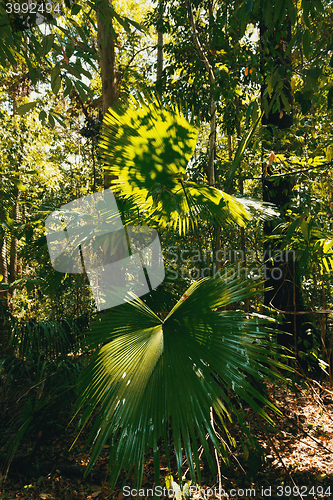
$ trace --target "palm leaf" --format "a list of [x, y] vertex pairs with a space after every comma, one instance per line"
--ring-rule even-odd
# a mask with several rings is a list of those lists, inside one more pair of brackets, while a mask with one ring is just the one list
[[197, 140], [198, 130], [195, 124], [190, 123], [178, 107], [163, 108], [159, 102], [151, 98], [147, 101], [133, 99], [126, 108], [119, 106], [109, 110], [104, 119], [104, 125], [100, 143], [106, 167], [117, 177], [113, 182], [113, 189], [135, 199], [141, 209], [146, 209], [156, 217], [162, 227], [169, 224], [183, 234], [200, 219], [214, 221], [218, 220], [221, 224], [231, 223], [243, 226], [252, 216], [242, 201], [213, 187], [187, 181], [186, 167], [194, 152]]
[[253, 124], [249, 131], [244, 134], [239, 144], [234, 157], [229, 173], [228, 177], [225, 184], [225, 189], [228, 190], [234, 177], [236, 171], [240, 163], [244, 153], [254, 134], [258, 126], [261, 121], [263, 115], [263, 111], [257, 118]]
[[196, 442], [201, 443], [208, 456], [206, 433], [210, 436], [215, 447], [227, 456], [226, 447], [220, 442], [210, 421], [210, 408], [213, 407], [228, 437], [225, 421], [231, 418], [230, 410], [234, 411], [227, 394], [230, 389], [243, 398], [268, 421], [273, 422], [258, 402], [278, 412], [272, 403], [249, 383], [246, 373], [258, 378], [276, 379], [281, 377], [276, 368], [283, 368], [269, 338], [271, 332], [266, 326], [268, 319], [251, 316], [245, 317], [241, 311], [221, 311], [220, 308], [249, 296], [253, 293], [250, 286], [236, 280], [227, 282], [217, 276], [196, 282], [185, 293], [163, 320], [138, 298], [129, 297], [128, 303], [113, 309], [110, 313], [99, 316], [92, 328], [91, 347], [95, 349], [103, 343], [102, 347], [96, 351], [89, 365], [82, 374], [79, 387], [78, 410], [85, 408], [79, 424], [83, 427], [93, 416], [93, 423], [87, 444], [93, 446], [87, 473], [91, 470], [106, 442], [110, 439], [110, 483], [114, 486], [120, 471], [134, 468], [136, 472], [135, 481], [139, 486], [142, 479], [145, 454], [150, 447], [154, 451], [156, 482], [159, 474], [158, 450], [160, 438], [166, 439], [167, 429], [171, 423], [176, 460], [180, 476], [184, 449], [192, 478], [201, 477]]

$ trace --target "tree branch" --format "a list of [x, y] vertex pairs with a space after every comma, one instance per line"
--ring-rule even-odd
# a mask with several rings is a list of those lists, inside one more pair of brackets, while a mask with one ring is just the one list
[[212, 67], [205, 54], [201, 45], [198, 35], [196, 27], [193, 16], [193, 12], [192, 7], [190, 0], [185, 0], [188, 10], [188, 14], [189, 20], [193, 30], [193, 35], [194, 41], [198, 51], [200, 57], [205, 67], [208, 72], [211, 85], [214, 85], [216, 80], [215, 81], [215, 76]]

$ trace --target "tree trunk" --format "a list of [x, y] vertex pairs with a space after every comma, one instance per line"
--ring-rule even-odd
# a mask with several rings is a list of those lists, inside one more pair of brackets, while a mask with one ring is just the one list
[[[18, 261], [17, 250], [17, 239], [15, 235], [11, 235], [10, 248], [10, 264], [9, 269], [10, 271], [9, 276], [9, 280], [12, 284], [17, 278]], [[12, 218], [15, 222], [19, 221], [19, 192], [17, 188], [15, 188], [15, 203], [12, 208]], [[15, 295], [15, 289], [11, 291], [11, 311], [13, 312], [14, 307]]]
[[112, 19], [102, 20], [101, 21], [102, 13], [97, 13], [98, 39], [98, 48], [102, 81], [102, 91], [103, 115], [105, 115], [109, 108], [114, 105], [117, 99], [117, 77], [115, 57], [115, 42], [110, 30], [107, 29], [107, 23], [111, 23], [112, 27]]
[[[116, 103], [118, 96], [117, 90], [118, 84], [118, 80], [116, 68], [115, 51], [115, 41], [112, 35], [113, 28], [112, 25], [112, 19], [105, 12], [102, 8], [97, 14], [98, 38], [98, 49], [101, 73], [102, 81], [102, 93], [103, 115], [107, 114], [108, 109]], [[110, 187], [112, 180], [116, 178], [112, 173], [106, 172], [104, 175], [104, 188], [106, 189]]]
[[[290, 22], [286, 10], [275, 26], [268, 29], [262, 20], [260, 24], [260, 37], [262, 58], [261, 63], [261, 72], [264, 83], [261, 88], [262, 108], [266, 111], [262, 119], [262, 124], [266, 126], [266, 135], [263, 141], [263, 150], [267, 158], [267, 151], [274, 149], [274, 153], [279, 153], [278, 133], [291, 127], [293, 120], [292, 110], [293, 104], [290, 81], [292, 65], [291, 56], [284, 54], [291, 38]], [[300, 280], [297, 276], [293, 252], [282, 251], [282, 247], [271, 248], [271, 244], [266, 241], [264, 245], [264, 267], [265, 287], [271, 289], [265, 291], [264, 305], [280, 311], [285, 315], [285, 319], [279, 325], [279, 329], [286, 333], [278, 335], [278, 340], [281, 345], [292, 347], [297, 346], [297, 334], [302, 322], [302, 317], [296, 314], [302, 307]], [[275, 204], [280, 210], [282, 219], [286, 220], [286, 212], [290, 205], [293, 196], [292, 191], [294, 182], [291, 176], [282, 176], [271, 178], [273, 171], [272, 165], [275, 156], [272, 150], [268, 163], [264, 160], [262, 178], [263, 200]], [[269, 95], [266, 79], [274, 71], [281, 68], [284, 75], [282, 91], [287, 100], [289, 109], [284, 105], [273, 111], [272, 103], [273, 95]], [[274, 230], [276, 222], [269, 221], [264, 224], [264, 234], [267, 238]]]
[[[217, 105], [213, 95], [216, 82], [214, 71], [206, 55], [200, 42], [193, 15], [192, 6], [190, 0], [185, 0], [187, 5], [189, 21], [193, 31], [193, 38], [198, 54], [206, 69], [208, 74], [210, 85], [211, 102], [210, 113], [210, 127], [209, 144], [208, 157], [207, 176], [209, 185], [215, 187], [216, 178], [215, 173], [216, 141], [216, 115]], [[214, 272], [218, 272], [221, 268], [222, 264], [219, 259], [215, 258], [220, 254], [221, 246], [221, 229], [219, 224], [216, 221], [213, 228], [213, 252], [215, 252], [213, 260]], [[213, 15], [213, 5], [211, 1], [209, 1], [208, 6], [210, 21], [210, 23]]]
[[[8, 290], [1, 286], [0, 291], [0, 344], [2, 353], [5, 353], [7, 348], [8, 340], [9, 327], [8, 323], [9, 311], [9, 299]], [[8, 275], [7, 252], [7, 248], [5, 235], [0, 235], [0, 274], [2, 278], [0, 282], [0, 285], [8, 285]]]
[[[10, 283], [12, 283], [16, 280], [17, 276], [18, 257], [17, 256], [17, 238], [13, 235], [11, 236], [10, 255]], [[19, 191], [15, 187], [15, 203], [12, 209], [12, 219], [16, 222], [20, 221], [19, 202]]]
[[[115, 40], [113, 34], [114, 32], [112, 24], [112, 19], [103, 7], [97, 13], [98, 39], [98, 48], [102, 81], [102, 91], [103, 115], [106, 114], [110, 107], [114, 106], [118, 98], [118, 75], [116, 67]], [[104, 177], [104, 189], [110, 188], [112, 181], [117, 178], [110, 170], [105, 172]], [[116, 276], [111, 280], [114, 287], [125, 287], [125, 276], [122, 277]], [[124, 257], [125, 248], [119, 243], [116, 253], [116, 259], [120, 260]], [[104, 255], [105, 263], [108, 259], [108, 255]], [[110, 247], [107, 252], [112, 252]]]
[[164, 44], [163, 21], [163, 13], [164, 9], [163, 0], [159, 0], [159, 16], [157, 26], [158, 35], [157, 58], [157, 67], [156, 80], [159, 93], [161, 93], [161, 80], [163, 68], [163, 60]]

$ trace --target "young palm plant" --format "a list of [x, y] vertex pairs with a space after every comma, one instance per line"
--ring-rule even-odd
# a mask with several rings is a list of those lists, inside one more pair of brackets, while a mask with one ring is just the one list
[[184, 452], [192, 479], [200, 478], [198, 443], [202, 445], [212, 465], [206, 438], [208, 434], [217, 450], [227, 457], [227, 443], [219, 440], [210, 418], [210, 409], [213, 408], [231, 442], [226, 423], [233, 412], [240, 416], [229, 400], [228, 391], [234, 392], [267, 420], [272, 421], [262, 406], [267, 406], [277, 412], [275, 406], [248, 381], [247, 374], [257, 379], [275, 380], [283, 378], [277, 369], [283, 368], [271, 337], [266, 318], [245, 314], [241, 311], [220, 309], [253, 295], [253, 284], [236, 279], [228, 281], [219, 276], [202, 279], [191, 285], [170, 311], [156, 313], [139, 298], [128, 296], [129, 302], [98, 317], [91, 330], [90, 347], [96, 350], [89, 364], [82, 374], [79, 387], [78, 411], [85, 408], [79, 424], [83, 427], [93, 416], [93, 423], [87, 444], [92, 444], [92, 452], [86, 473], [92, 468], [105, 444], [110, 442], [110, 484], [114, 486], [120, 471], [135, 468], [137, 485], [141, 484], [145, 454], [150, 447], [154, 452], [155, 481], [159, 481], [159, 447], [162, 439], [167, 445], [167, 432], [171, 425], [176, 460], [180, 478]]

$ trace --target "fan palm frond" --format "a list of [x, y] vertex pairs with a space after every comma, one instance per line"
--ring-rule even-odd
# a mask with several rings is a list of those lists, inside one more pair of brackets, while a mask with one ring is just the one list
[[159, 446], [161, 438], [165, 440], [170, 423], [180, 478], [184, 451], [192, 478], [201, 477], [197, 449], [200, 441], [209, 459], [209, 452], [206, 437], [208, 432], [215, 447], [227, 456], [226, 448], [219, 440], [210, 420], [210, 408], [213, 407], [228, 437], [226, 420], [231, 419], [231, 411], [235, 411], [228, 398], [228, 391], [233, 391], [245, 400], [268, 421], [273, 422], [259, 403], [279, 412], [269, 400], [253, 387], [245, 375], [249, 374], [256, 378], [275, 379], [282, 378], [277, 369], [283, 368], [276, 350], [269, 339], [271, 331], [267, 326], [268, 318], [245, 315], [240, 311], [220, 311], [222, 307], [250, 296], [254, 287], [239, 280], [225, 281], [219, 276], [199, 280], [191, 286], [169, 312], [155, 314], [140, 298], [129, 297], [129, 302], [99, 317], [92, 328], [91, 347], [97, 347], [104, 344], [96, 353], [82, 375], [79, 387], [78, 410], [85, 408], [79, 424], [83, 426], [93, 417], [93, 424], [87, 444], [93, 445], [87, 472], [92, 468], [106, 442], [110, 439], [110, 482], [113, 486], [121, 470], [135, 468], [137, 485], [141, 484], [145, 454], [150, 446], [154, 454], [156, 482], [159, 474]]
[[184, 233], [201, 219], [244, 226], [252, 217], [246, 206], [238, 199], [213, 187], [187, 181], [186, 167], [195, 150], [198, 132], [197, 126], [187, 120], [178, 107], [163, 108], [157, 100], [150, 99], [146, 101], [133, 99], [126, 109], [119, 106], [109, 110], [104, 119], [104, 125], [100, 145], [103, 151], [104, 160], [107, 166], [117, 178], [113, 182], [113, 189], [135, 199], [140, 207], [150, 209], [162, 227], [169, 224]]

